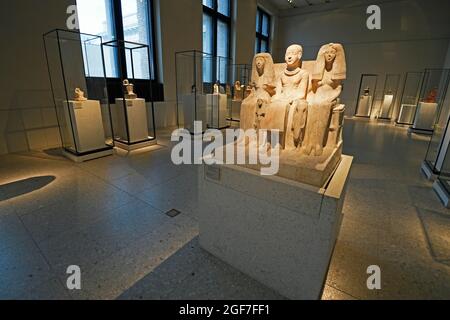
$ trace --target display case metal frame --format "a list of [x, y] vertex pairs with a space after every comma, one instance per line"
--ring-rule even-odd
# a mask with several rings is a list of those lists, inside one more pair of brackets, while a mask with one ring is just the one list
[[[86, 67], [90, 63], [86, 63], [87, 55], [86, 47], [88, 43], [96, 41], [101, 54], [103, 77], [95, 77], [100, 81], [96, 83], [102, 82], [104, 86], [103, 88], [105, 95], [103, 103], [107, 105], [108, 115], [111, 132], [111, 136], [113, 136], [113, 131], [107, 89], [106, 72], [104, 62], [104, 53], [102, 45], [102, 38], [101, 36], [78, 32], [78, 31], [55, 28], [42, 35], [49, 79], [52, 90], [52, 99], [54, 104], [59, 132], [64, 155], [77, 162], [85, 161], [109, 155], [111, 155], [114, 146], [113, 139], [109, 144], [105, 135], [105, 146], [102, 148], [97, 148], [93, 150], [85, 151], [80, 151], [79, 143], [76, 138], [76, 133], [72, 117], [68, 116], [69, 122], [66, 124], [70, 126], [69, 132], [73, 141], [73, 149], [67, 146], [65, 139], [65, 135], [62, 130], [63, 126], [60, 119], [61, 115], [58, 111], [58, 104], [56, 94], [55, 80], [52, 76], [52, 72], [50, 64], [48, 39], [53, 36], [57, 43], [57, 53], [59, 60], [57, 64], [60, 69], [64, 90], [64, 98], [67, 103], [66, 106], [68, 114], [70, 115], [69, 101], [71, 96], [68, 91], [67, 76], [67, 71], [64, 65], [63, 56], [63, 51], [61, 47], [61, 41], [66, 41], [71, 40], [76, 42], [80, 41], [80, 47], [81, 51], [80, 56], [83, 62], [82, 67], [85, 80], [88, 78]], [[71, 35], [74, 37], [79, 37], [79, 39], [73, 39], [64, 38], [62, 34]], [[83, 41], [82, 37], [87, 37]]]
[[[370, 119], [370, 118], [372, 114], [374, 104], [376, 96], [376, 92], [378, 83], [378, 74], [363, 73], [365, 74], [361, 74], [360, 82], [359, 86], [358, 95], [356, 99], [357, 103], [355, 110], [355, 114], [354, 115], [355, 117], [366, 118]], [[362, 90], [363, 82], [365, 77], [375, 77], [375, 84], [373, 92], [373, 98], [370, 104], [369, 111], [368, 115], [364, 115], [358, 114], [360, 106], [360, 99]]]
[[[194, 98], [193, 108], [192, 112], [193, 116], [192, 122], [197, 121], [205, 121], [206, 123], [202, 129], [203, 134], [207, 128], [220, 129], [224, 129], [231, 126], [228, 124], [224, 126], [211, 126], [211, 119], [207, 117], [208, 112], [206, 112], [202, 120], [199, 110], [200, 109], [199, 98], [204, 97], [209, 93], [213, 92], [214, 84], [218, 82], [222, 85], [228, 84], [230, 79], [229, 70], [229, 58], [213, 56], [214, 55], [198, 50], [186, 50], [181, 51], [175, 52], [176, 93], [177, 97], [177, 116], [176, 114], [178, 128], [184, 128], [188, 129], [191, 134], [195, 134], [194, 126], [190, 126], [186, 128], [186, 116], [183, 110], [183, 120], [182, 122], [180, 114], [183, 104], [181, 95], [182, 87], [186, 87], [183, 83], [187, 80], [180, 76], [181, 69], [180, 62], [181, 57], [189, 60], [192, 59], [192, 75], [189, 77], [191, 81], [187, 87], [190, 88], [190, 94], [193, 94]], [[205, 81], [204, 74], [204, 61], [207, 60], [211, 62], [211, 81]], [[221, 61], [226, 61], [226, 67], [222, 69]], [[224, 119], [228, 120], [230, 115], [225, 115]], [[220, 81], [223, 75], [225, 76], [224, 81]], [[199, 63], [203, 64], [199, 70]], [[230, 109], [227, 105], [227, 113]], [[206, 108], [206, 99], [204, 108]], [[220, 113], [218, 117], [220, 118]]]
[[445, 159], [450, 143], [450, 83], [449, 83], [443, 97], [442, 104], [438, 119], [435, 124], [433, 133], [430, 140], [425, 157], [421, 167], [421, 170], [428, 179], [435, 179], [440, 174], [445, 163]]
[[414, 116], [412, 117], [410, 122], [405, 122], [399, 121], [399, 119], [401, 115], [402, 110], [402, 106], [407, 104], [403, 103], [405, 100], [405, 96], [406, 89], [408, 82], [409, 77], [412, 75], [419, 75], [419, 80], [418, 85], [416, 90], [416, 94], [414, 99], [414, 103], [409, 104], [407, 105], [415, 105], [417, 108], [417, 104], [420, 98], [420, 92], [424, 78], [424, 74], [423, 71], [410, 71], [405, 74], [405, 76], [402, 88], [402, 92], [399, 103], [398, 113], [395, 118], [395, 123], [398, 125], [404, 125], [408, 126], [412, 125], [414, 120]]
[[[125, 138], [114, 135], [114, 141], [116, 146], [126, 150], [133, 150], [153, 145], [157, 143], [157, 138], [154, 103], [153, 86], [152, 80], [154, 77], [153, 73], [154, 71], [150, 63], [151, 51], [149, 45], [135, 42], [115, 39], [101, 43], [103, 47], [108, 47], [116, 49], [116, 53], [118, 60], [118, 69], [122, 95], [123, 102], [122, 107], [125, 129]], [[153, 126], [148, 131], [149, 135], [145, 138], [134, 141], [131, 138], [129, 116], [127, 110], [127, 103], [122, 84], [125, 79], [130, 80], [134, 85], [138, 84], [144, 94], [142, 97], [144, 99], [147, 111], [147, 102], [150, 106], [151, 116], [147, 115], [147, 125]], [[135, 50], [143, 50], [146, 54], [148, 58], [148, 65], [149, 79], [136, 78], [135, 69], [134, 56], [136, 55]], [[130, 63], [127, 63], [127, 52], [129, 52], [129, 57]], [[128, 70], [128, 65], [131, 65], [131, 70]], [[103, 59], [104, 68], [106, 69], [104, 60]], [[113, 132], [117, 132], [114, 128], [113, 124]]]
[[388, 116], [387, 117], [379, 116], [378, 119], [381, 120], [391, 121], [392, 119], [392, 114], [394, 110], [398, 96], [398, 93], [401, 76], [400, 74], [386, 74], [383, 92], [383, 97], [381, 103], [380, 110], [380, 114], [381, 116], [383, 110], [382, 110], [384, 99], [388, 90], [387, 85], [388, 87], [388, 79], [391, 78], [396, 78], [395, 83], [395, 90], [392, 90], [393, 94], [393, 99], [390, 107], [388, 112]]

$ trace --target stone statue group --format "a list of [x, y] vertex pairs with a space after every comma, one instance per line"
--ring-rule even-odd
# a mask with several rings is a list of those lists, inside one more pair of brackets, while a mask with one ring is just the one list
[[325, 45], [320, 48], [316, 61], [306, 61], [302, 63], [303, 48], [299, 45], [292, 45], [287, 48], [285, 56], [285, 64], [274, 64], [272, 57], [269, 53], [261, 53], [256, 55], [253, 60], [252, 77], [252, 93], [242, 102], [241, 113], [241, 130], [253, 129], [278, 130], [281, 135], [280, 143], [282, 149], [291, 150], [297, 150], [308, 156], [321, 156], [325, 147], [330, 146], [336, 146], [341, 138], [344, 106], [339, 104], [339, 97], [342, 91], [342, 82], [346, 77], [346, 65], [345, 54], [342, 44], [331, 43]]

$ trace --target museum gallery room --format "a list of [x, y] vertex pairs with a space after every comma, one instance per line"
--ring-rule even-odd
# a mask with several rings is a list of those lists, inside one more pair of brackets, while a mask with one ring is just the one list
[[2, 50], [0, 78], [0, 300], [450, 300], [450, 0], [136, 0], [19, 0], [0, 2]]

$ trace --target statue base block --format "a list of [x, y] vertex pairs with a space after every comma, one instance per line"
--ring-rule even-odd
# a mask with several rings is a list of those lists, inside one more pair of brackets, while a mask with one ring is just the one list
[[235, 165], [203, 165], [199, 173], [199, 230], [201, 247], [242, 272], [290, 299], [320, 299], [334, 248], [339, 233], [342, 220], [342, 209], [346, 192], [346, 188], [353, 158], [344, 155], [325, 188], [319, 188], [276, 176], [261, 176], [257, 171]]
[[[340, 142], [337, 147], [324, 147], [322, 156], [308, 156], [303, 154], [298, 150], [282, 150], [280, 153], [280, 160], [279, 169], [277, 176], [318, 187], [322, 187], [326, 185], [340, 162], [342, 157], [342, 142]], [[241, 166], [260, 171], [261, 167], [265, 167], [263, 165], [259, 164], [254, 165], [246, 164]]]

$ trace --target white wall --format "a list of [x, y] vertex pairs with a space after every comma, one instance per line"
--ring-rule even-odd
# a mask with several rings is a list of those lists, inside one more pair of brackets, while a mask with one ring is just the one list
[[42, 1], [38, 3], [34, 0], [23, 0], [19, 1], [0, 1], [0, 20], [3, 26], [0, 30], [0, 36], [2, 40], [2, 49], [0, 55], [1, 66], [0, 73], [0, 154], [35, 149], [57, 146], [60, 144], [59, 137], [44, 52], [42, 35], [51, 29], [65, 27], [67, 18], [66, 9], [75, 0]]
[[[374, 73], [379, 74], [378, 96], [380, 96], [384, 83], [385, 73], [399, 73], [403, 76], [405, 72], [420, 70], [427, 68], [442, 68], [449, 47], [450, 29], [450, 20], [448, 14], [450, 10], [450, 1], [444, 0], [431, 0], [425, 1], [419, 0], [390, 1], [379, 1], [382, 13], [382, 30], [371, 31], [366, 28], [366, 21], [367, 17], [366, 10], [369, 1], [339, 1], [328, 6], [324, 6], [318, 11], [311, 8], [284, 11], [280, 11], [277, 47], [274, 51], [274, 58], [279, 62], [283, 60], [284, 51], [287, 46], [293, 43], [298, 43], [304, 46], [304, 60], [315, 59], [317, 52], [321, 45], [331, 42], [338, 42], [343, 44], [346, 50], [347, 60], [348, 76], [342, 96], [342, 100], [347, 106], [346, 115], [354, 115], [356, 100], [361, 73]], [[341, 8], [337, 8], [338, 2]]]

